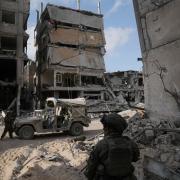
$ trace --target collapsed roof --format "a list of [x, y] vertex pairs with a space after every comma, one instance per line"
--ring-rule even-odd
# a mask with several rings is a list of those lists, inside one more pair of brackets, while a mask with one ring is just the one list
[[[103, 22], [103, 15], [93, 13], [88, 11], [84, 11], [76, 10], [60, 6], [56, 6], [51, 4], [48, 4], [41, 17], [42, 20], [49, 19], [54, 20], [59, 22], [72, 24], [85, 26], [98, 29], [104, 29]], [[62, 10], [59, 10], [60, 9]]]

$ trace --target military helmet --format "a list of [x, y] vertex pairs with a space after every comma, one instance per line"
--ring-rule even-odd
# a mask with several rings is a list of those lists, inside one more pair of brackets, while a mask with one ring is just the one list
[[102, 123], [104, 127], [108, 127], [114, 130], [122, 133], [127, 127], [128, 125], [125, 119], [121, 116], [116, 113], [111, 113], [113, 114], [105, 115], [102, 117], [101, 122]]

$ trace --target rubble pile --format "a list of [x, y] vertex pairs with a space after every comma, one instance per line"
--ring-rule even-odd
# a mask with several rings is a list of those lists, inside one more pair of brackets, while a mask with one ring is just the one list
[[[47, 179], [57, 179], [61, 178], [63, 180], [69, 179], [76, 180], [85, 180], [83, 173], [83, 171], [86, 166], [86, 160], [88, 159], [89, 155], [93, 148], [104, 136], [103, 132], [99, 131], [99, 134], [87, 138], [87, 136], [81, 136], [73, 138], [61, 139], [56, 140], [35, 146], [29, 145], [15, 149], [11, 149], [0, 154], [0, 179], [4, 180], [13, 179], [28, 180], [49, 178]], [[138, 162], [134, 163], [136, 177], [137, 175], [138, 180], [144, 180], [148, 175], [148, 180], [155, 180], [168, 179], [167, 174], [180, 177], [180, 149], [178, 129], [175, 128], [174, 124], [168, 121], [151, 121], [148, 119], [144, 119], [144, 111], [134, 110], [129, 110], [118, 113], [126, 119], [129, 125], [124, 135], [128, 136], [138, 143], [141, 153], [141, 157]]]
[[[118, 113], [126, 119], [129, 125], [124, 135], [128, 136], [138, 143], [141, 153], [141, 157], [138, 162], [134, 163], [135, 169], [135, 173], [138, 179], [139, 180], [144, 180], [148, 175], [148, 180], [155, 180], [168, 179], [168, 175], [172, 173], [173, 176], [180, 178], [180, 146], [179, 142], [180, 137], [175, 128], [174, 124], [168, 121], [163, 120], [159, 121], [152, 121], [148, 119], [144, 119], [144, 111], [128, 110]], [[96, 143], [103, 138], [103, 134], [100, 134], [95, 137], [88, 140], [82, 141], [77, 141], [74, 147], [89, 154]], [[163, 169], [161, 173], [156, 172], [151, 173], [145, 169], [149, 168], [153, 170], [154, 167], [158, 169], [161, 172], [160, 169]], [[147, 160], [149, 163], [145, 164]]]
[[84, 153], [90, 154], [90, 153], [95, 145], [101, 140], [105, 137], [104, 136], [103, 132], [93, 137], [83, 141], [79, 141], [75, 142], [74, 141], [75, 145], [74, 147], [77, 149], [81, 149], [79, 150], [86, 152]]
[[23, 180], [27, 179], [29, 180], [38, 179], [40, 180], [46, 178], [52, 180], [58, 179], [67, 180], [81, 180], [85, 179], [83, 173], [80, 173], [81, 169], [85, 166], [88, 155], [79, 149], [75, 148], [75, 144], [69, 140], [61, 141], [58, 140], [51, 142], [35, 147], [28, 146], [20, 148], [14, 149], [9, 150], [0, 155], [0, 180], [16, 179]]
[[[125, 133], [124, 134], [128, 136], [134, 140], [138, 143], [141, 151], [141, 160], [136, 163], [135, 164], [137, 178], [138, 176], [140, 180], [147, 176], [150, 173], [145, 171], [146, 167], [150, 169], [150, 171], [153, 170], [153, 166], [156, 166], [156, 168], [166, 168], [170, 170], [164, 170], [164, 173], [154, 172], [149, 176], [148, 176], [148, 180], [150, 179], [167, 178], [167, 171], [169, 171], [174, 174], [176, 174], [180, 179], [180, 168], [179, 170], [180, 164], [180, 136], [178, 132], [180, 132], [180, 130], [176, 129], [175, 124], [170, 121], [163, 120], [159, 121], [152, 121], [148, 119], [138, 118], [130, 118], [128, 121], [129, 125]], [[144, 165], [145, 161], [145, 158], [148, 159], [148, 164]], [[158, 177], [154, 178], [156, 177], [153, 175], [158, 175]], [[135, 114], [134, 117], [137, 117], [137, 114]]]
[[[130, 118], [128, 121], [129, 125], [125, 133], [127, 135], [132, 138], [138, 142], [142, 144], [151, 144], [157, 142], [159, 143], [158, 140], [165, 132], [169, 131], [173, 132], [173, 128], [175, 128], [175, 126], [171, 122], [163, 120], [161, 121], [152, 121], [149, 119], [143, 119], [139, 118], [142, 117], [139, 115], [138, 117], [136, 114], [136, 118]], [[173, 138], [172, 134], [168, 134], [165, 136], [172, 136], [172, 138]], [[163, 141], [168, 141], [168, 140], [163, 138], [162, 141], [163, 144]], [[171, 143], [171, 140], [169, 140], [169, 143]]]
[[122, 100], [122, 101], [118, 99], [114, 99], [112, 100], [107, 101], [103, 100], [88, 100], [87, 103], [88, 113], [103, 113], [111, 111], [112, 112], [116, 112], [123, 111], [128, 109], [128, 106], [126, 102]]

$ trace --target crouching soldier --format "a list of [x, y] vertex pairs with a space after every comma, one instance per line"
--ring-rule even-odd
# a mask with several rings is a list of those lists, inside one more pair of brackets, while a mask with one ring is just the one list
[[87, 168], [85, 172], [86, 177], [90, 180], [137, 180], [133, 173], [134, 172], [134, 168], [132, 164], [132, 162], [136, 162], [139, 158], [140, 154], [139, 150], [136, 144], [130, 139], [128, 137], [122, 136], [123, 131], [127, 128], [127, 124], [125, 120], [120, 115], [113, 113], [102, 118], [101, 121], [103, 125], [104, 131], [105, 136], [103, 140], [99, 141], [99, 142], [95, 147], [91, 153], [87, 164]]
[[13, 134], [14, 128], [13, 130], [14, 121], [16, 116], [14, 112], [12, 111], [8, 111], [7, 110], [6, 115], [4, 118], [4, 122], [5, 126], [2, 136], [1, 135], [1, 140], [4, 138], [8, 131], [9, 134], [9, 137], [12, 138], [13, 138]]

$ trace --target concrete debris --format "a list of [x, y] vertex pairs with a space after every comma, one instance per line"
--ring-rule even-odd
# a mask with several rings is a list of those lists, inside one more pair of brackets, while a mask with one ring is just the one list
[[[74, 158], [70, 149], [69, 142], [63, 142], [59, 143], [58, 142], [49, 143], [41, 145], [36, 148], [32, 148], [28, 147], [15, 150], [10, 150], [5, 154], [1, 155], [1, 163], [0, 167], [1, 167], [0, 179], [2, 180], [19, 179], [23, 180], [27, 179], [32, 180], [35, 178], [42, 179], [46, 178], [51, 179], [57, 179], [61, 178], [62, 180], [71, 179], [78, 179], [76, 180], [84, 179], [83, 175], [79, 173], [81, 167], [81, 163], [86, 160], [87, 155], [83, 153], [79, 148]], [[7, 162], [8, 167], [7, 169], [2, 166]], [[10, 157], [5, 161], [4, 157]], [[77, 151], [74, 147], [72, 151]], [[10, 156], [13, 152], [14, 156]], [[28, 152], [25, 155], [24, 152]], [[15, 157], [15, 159], [12, 158]]]
[[105, 73], [105, 77], [108, 84], [111, 86], [112, 90], [116, 95], [116, 96], [121, 95], [122, 95], [125, 100], [132, 103], [135, 102], [137, 103], [144, 102], [144, 89], [143, 76], [142, 72], [134, 71], [119, 71], [117, 72], [109, 73]]
[[[54, 134], [45, 136], [39, 135], [34, 140], [24, 141], [15, 138], [12, 140], [6, 139], [3, 141], [1, 141], [0, 152], [0, 180], [11, 180], [15, 179], [26, 180], [24, 179], [31, 180], [38, 179], [42, 180], [46, 178], [47, 179], [54, 180], [58, 179], [65, 180], [84, 180], [86, 179], [81, 171], [85, 167], [86, 163], [89, 153], [94, 145], [98, 142], [99, 135], [98, 133], [102, 131], [102, 124], [96, 120], [92, 122], [89, 128], [86, 129], [84, 136], [77, 137], [71, 138], [62, 134]], [[0, 129], [1, 132], [1, 126]]]
[[124, 111], [123, 111], [119, 113], [117, 113], [126, 119], [128, 123], [131, 122], [133, 122], [137, 120], [142, 119], [143, 113], [142, 115], [143, 112], [135, 110], [129, 110], [131, 109]]
[[97, 100], [91, 100], [87, 101], [87, 108], [88, 113], [95, 113], [116, 112], [123, 111], [127, 109], [128, 109], [128, 105], [126, 103], [122, 103], [117, 100], [118, 101], [113, 100], [115, 101], [111, 101]]
[[78, 149], [82, 149], [80, 150], [85, 151], [89, 154], [92, 150], [92, 149], [99, 141], [103, 139], [104, 135], [103, 132], [99, 134], [83, 142], [78, 142], [75, 147]]
[[[146, 178], [149, 180], [153, 179], [154, 177], [160, 175], [156, 173], [154, 174], [156, 175], [149, 175], [150, 172], [147, 173], [142, 165], [145, 160], [144, 157], [145, 156], [152, 158], [153, 163], [159, 163], [166, 167], [167, 168], [172, 169], [169, 171], [176, 171], [180, 165], [179, 157], [180, 151], [179, 145], [180, 145], [179, 137], [180, 129], [175, 129], [173, 123], [164, 120], [160, 121], [154, 121], [154, 122], [148, 119], [139, 118], [139, 119], [134, 118], [128, 121], [129, 125], [127, 131], [126, 129], [125, 135], [129, 136], [133, 139], [138, 143], [141, 150], [141, 158], [139, 162], [135, 164], [136, 168], [136, 174], [139, 178], [144, 180]], [[165, 173], [164, 177], [161, 176], [160, 178], [167, 178], [168, 180], [168, 176], [166, 176], [166, 172], [163, 173]], [[178, 173], [178, 178], [180, 175], [180, 173]]]
[[74, 141], [76, 142], [77, 141], [85, 141], [86, 140], [86, 136], [78, 136], [80, 137], [76, 137], [71, 140]]
[[[72, 179], [83, 180], [85, 179], [81, 170], [85, 167], [87, 158], [95, 145], [104, 137], [102, 129], [101, 130], [102, 132], [96, 135], [90, 137], [82, 136], [74, 138], [62, 140], [55, 140], [51, 142], [45, 143], [41, 145], [37, 145], [36, 148], [31, 146], [19, 148], [15, 150], [6, 151], [5, 154], [1, 154], [0, 166], [1, 174], [8, 179], [14, 178], [15, 179], [26, 179], [33, 180], [36, 176], [40, 179], [47, 177], [53, 180], [58, 178], [55, 177], [62, 177], [62, 180], [68, 179]], [[178, 167], [180, 166], [180, 158], [179, 137], [177, 133], [179, 130], [174, 128], [173, 124], [168, 121], [151, 121], [148, 119], [143, 119], [143, 115], [144, 111], [136, 110], [128, 110], [118, 113], [126, 119], [129, 125], [128, 128], [124, 134], [130, 137], [136, 141], [139, 145], [141, 152], [141, 158], [138, 162], [134, 164], [136, 168], [135, 173], [139, 180], [150, 176], [152, 179], [158, 175], [151, 172], [147, 172], [148, 169], [143, 165], [145, 160], [145, 155], [152, 159], [152, 163], [160, 163], [164, 167], [171, 170], [179, 175]], [[4, 164], [9, 165], [8, 172], [3, 168]], [[5, 157], [8, 157], [7, 162]], [[100, 124], [99, 119], [97, 122]], [[13, 153], [13, 156], [10, 155]], [[95, 121], [91, 122], [95, 123]]]
[[[151, 179], [155, 178], [156, 175], [156, 180], [158, 175], [160, 177], [158, 178], [164, 179], [175, 180], [179, 180], [180, 178], [180, 173], [179, 173], [176, 171], [174, 171], [163, 164], [163, 163], [149, 157], [145, 156], [144, 159], [144, 168], [146, 175], [147, 173], [146, 178], [150, 180]], [[151, 175], [149, 174], [152, 173]]]

